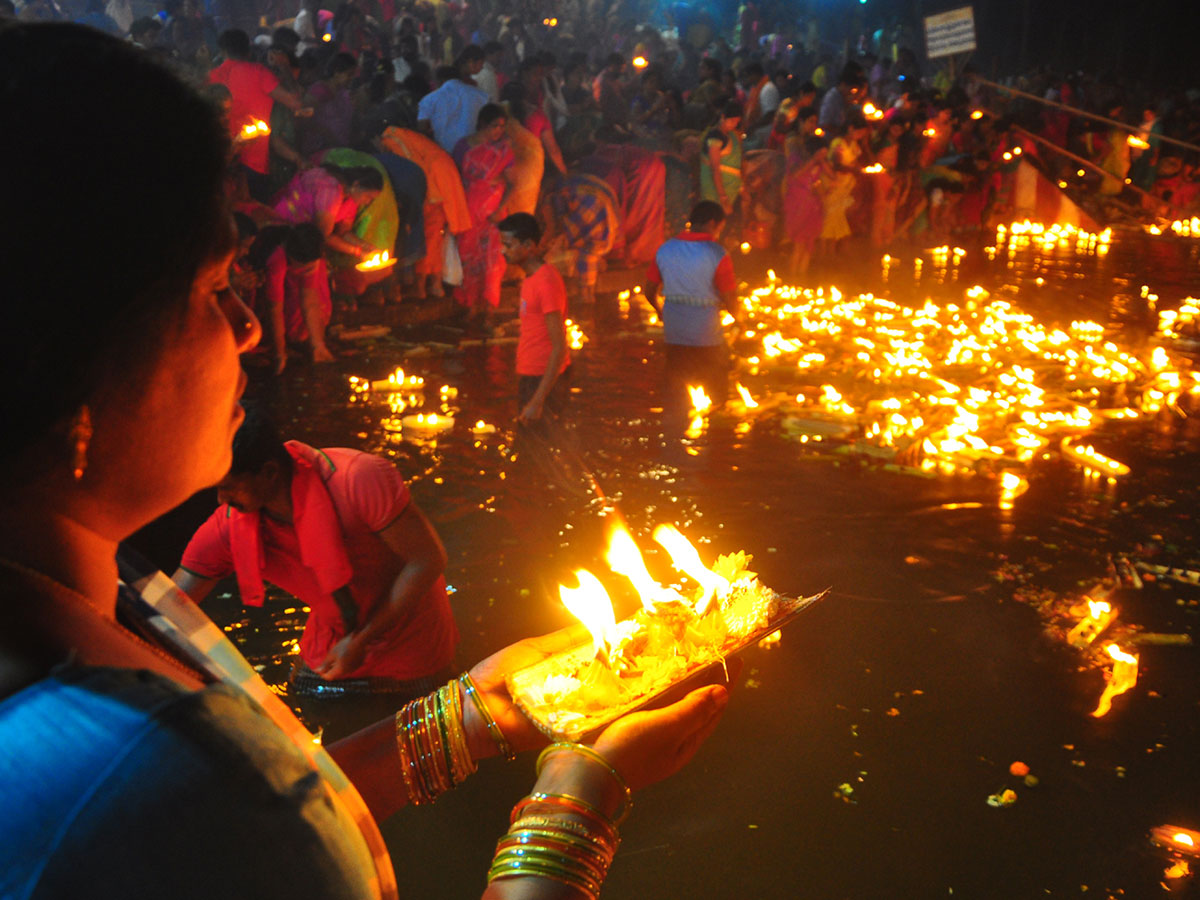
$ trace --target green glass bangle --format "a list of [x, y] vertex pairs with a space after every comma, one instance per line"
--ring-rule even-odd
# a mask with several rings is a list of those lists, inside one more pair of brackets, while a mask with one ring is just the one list
[[552, 860], [534, 859], [519, 854], [502, 858], [498, 855], [489, 872], [488, 878], [489, 882], [498, 878], [511, 877], [527, 874], [532, 874], [550, 878], [584, 890], [595, 896], [599, 893], [600, 883], [590, 876], [557, 864]]
[[484, 720], [488, 730], [499, 750], [506, 760], [511, 761], [516, 758], [516, 754], [511, 745], [505, 737], [486, 705], [469, 673], [464, 673], [459, 679], [465, 692], [469, 696]]

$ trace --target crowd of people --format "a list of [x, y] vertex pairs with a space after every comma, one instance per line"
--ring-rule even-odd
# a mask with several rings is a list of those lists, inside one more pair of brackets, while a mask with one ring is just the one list
[[[669, 402], [699, 381], [719, 405], [728, 390], [722, 315], [737, 313], [732, 247], [773, 250], [796, 278], [850, 264], [850, 243], [876, 250], [990, 228], [1021, 212], [1020, 187], [1037, 178], [1066, 189], [1093, 215], [1185, 217], [1197, 211], [1200, 96], [1135, 97], [1096, 80], [1041, 73], [1004, 88], [968, 68], [925, 75], [904, 28], [883, 29], [831, 54], [812, 23], [791, 23], [746, 2], [729, 34], [707, 13], [676, 3], [667, 23], [642, 24], [621, 1], [565, 0], [548, 16], [529, 1], [505, 7], [347, 0], [331, 12], [308, 0], [294, 16], [269, 4], [173, 1], [161, 12], [124, 0], [68, 11], [59, 0], [0, 1], [0, 45], [7, 170], [25, 172], [3, 232], [17, 304], [1, 355], [5, 418], [14, 425], [1, 517], [0, 778], [24, 828], [0, 855], [15, 896], [80, 896], [102, 880], [112, 896], [158, 896], [181, 885], [205, 885], [213, 857], [221, 861], [222, 895], [394, 896], [394, 877], [374, 821], [462, 782], [484, 756], [511, 755], [545, 742], [507, 697], [504, 674], [567, 644], [565, 634], [512, 646], [450, 679], [457, 634], [444, 585], [445, 549], [392, 465], [366, 454], [285, 441], [255, 414], [242, 423], [239, 357], [264, 340], [277, 374], [300, 345], [317, 364], [336, 358], [326, 338], [337, 303], [454, 296], [466, 328], [492, 329], [506, 279], [519, 281], [518, 422], [530, 428], [563, 412], [573, 373], [564, 331], [570, 303], [589, 304], [604, 267], [634, 267], [663, 323]], [[673, 773], [714, 728], [727, 699], [723, 688], [702, 688], [672, 707], [619, 720], [589, 745], [553, 745], [497, 850], [488, 896], [596, 896], [632, 791]], [[262, 603], [264, 579], [289, 591], [311, 608], [292, 690], [317, 696], [360, 687], [382, 720], [318, 751], [227, 641], [170, 582], [115, 569], [118, 542], [199, 489], [216, 484], [221, 504], [188, 545], [174, 582], [197, 602], [223, 577], [236, 575], [243, 603]], [[265, 832], [279, 838], [280, 852], [237, 865], [237, 848]], [[86, 161], [54, 136], [65, 121], [91, 138]], [[78, 255], [65, 267], [44, 240], [58, 233]], [[66, 18], [87, 27], [28, 24]]]
[[[682, 230], [696, 201], [717, 201], [728, 215], [723, 241], [778, 252], [790, 277], [804, 277], [814, 259], [824, 268], [837, 267], [849, 241], [881, 252], [906, 239], [944, 244], [952, 234], [989, 229], [1027, 210], [1018, 186], [1023, 165], [1070, 192], [1083, 208], [1102, 219], [1147, 214], [1178, 218], [1197, 212], [1200, 93], [1144, 95], [1095, 79], [1038, 71], [1003, 90], [968, 67], [922, 70], [912, 31], [897, 23], [830, 50], [813, 18], [802, 22], [777, 5], [742, 4], [731, 32], [705, 11], [678, 2], [653, 26], [650, 11], [608, 0], [558, 3], [550, 16], [534, 2], [513, 5], [344, 0], [332, 11], [306, 0], [294, 16], [274, 4], [173, 2], [155, 14], [134, 18], [136, 0], [93, 0], [76, 20], [123, 35], [204, 88], [223, 107], [239, 165], [229, 189], [237, 204], [245, 252], [237, 260], [238, 286], [268, 324], [275, 367], [284, 369], [289, 342], [307, 345], [314, 362], [333, 359], [324, 336], [337, 298], [348, 304], [373, 286], [371, 298], [424, 298], [452, 290], [470, 324], [491, 325], [508, 270], [496, 224], [513, 213], [535, 214], [543, 224], [543, 251], [584, 305], [594, 299], [597, 276], [604, 267], [645, 266], [663, 240]], [[67, 17], [58, 0], [29, 0], [18, 14], [24, 20]], [[360, 273], [356, 265], [384, 250], [398, 262], [394, 270]]]

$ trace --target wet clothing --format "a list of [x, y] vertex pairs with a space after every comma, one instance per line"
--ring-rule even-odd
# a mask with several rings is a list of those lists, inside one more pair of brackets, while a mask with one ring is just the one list
[[647, 271], [647, 280], [651, 290], [662, 284], [664, 340], [668, 345], [703, 346], [725, 346], [721, 326], [721, 293], [736, 290], [736, 280], [731, 260], [725, 248], [705, 233], [685, 232], [662, 244]]
[[[544, 262], [539, 269], [524, 279], [520, 291], [520, 327], [516, 365], [518, 376], [542, 376], [545, 372], [552, 349], [551, 337], [545, 318], [547, 314], [557, 311], [562, 315], [564, 341], [566, 336], [565, 325], [567, 310], [566, 289], [562, 277], [554, 266]], [[560, 373], [570, 365], [569, 350], [564, 356], [559, 369]]]
[[[345, 448], [318, 450], [295, 441], [285, 444], [294, 461], [292, 484], [293, 522], [283, 524], [261, 513], [241, 513], [223, 504], [192, 537], [180, 566], [202, 578], [220, 578], [236, 572], [244, 603], [261, 604], [263, 580], [272, 582], [310, 607], [311, 613], [300, 641], [300, 656], [312, 668], [319, 667], [332, 647], [350, 631], [335, 595], [342, 588], [348, 590], [358, 623], [364, 622], [379, 604], [388, 602], [391, 587], [405, 562], [378, 536], [403, 513], [411, 502], [408, 487], [388, 460]], [[408, 615], [371, 646], [362, 665], [345, 677], [380, 676], [408, 680], [434, 673], [450, 663], [458, 635], [447, 597], [444, 578], [440, 577]]]

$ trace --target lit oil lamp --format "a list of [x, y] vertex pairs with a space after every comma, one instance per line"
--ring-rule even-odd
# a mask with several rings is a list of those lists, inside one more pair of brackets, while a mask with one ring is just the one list
[[420, 413], [418, 414], [405, 416], [401, 419], [403, 430], [426, 434], [434, 434], [450, 430], [454, 427], [455, 417], [433, 413]]
[[1090, 645], [1098, 636], [1104, 632], [1117, 617], [1118, 613], [1107, 600], [1094, 600], [1090, 598], [1086, 600], [1087, 613], [1067, 635], [1068, 644], [1081, 649]]
[[355, 267], [357, 271], [366, 272], [375, 271], [392, 267], [399, 261], [395, 258], [386, 250], [381, 250], [358, 263]]
[[481, 419], [475, 422], [471, 429], [472, 433], [478, 436], [494, 434], [497, 430], [496, 426]]
[[371, 390], [377, 392], [403, 393], [408, 392], [419, 392], [424, 390], [425, 383], [423, 377], [415, 375], [406, 375], [404, 369], [398, 367], [387, 379], [375, 380], [371, 382]]
[[640, 70], [645, 68], [649, 65], [648, 61], [644, 56], [638, 55], [633, 58], [632, 63], [633, 67]]
[[643, 706], [745, 646], [773, 633], [819, 597], [787, 600], [759, 583], [756, 575], [747, 569], [750, 559], [742, 552], [720, 557], [711, 569], [704, 566], [697, 551], [676, 528], [660, 525], [654, 535], [671, 557], [673, 566], [697, 583], [684, 594], [662, 586], [650, 575], [631, 536], [620, 526], [612, 531], [607, 559], [618, 564], [637, 592], [642, 605], [632, 617], [616, 622], [611, 598], [599, 579], [584, 569], [574, 571], [578, 587], [559, 586], [562, 603], [589, 629], [590, 642], [539, 662], [506, 678], [509, 690], [517, 705], [543, 733], [561, 740], [577, 740], [593, 734], [618, 717]]
[[865, 174], [877, 174], [882, 173], [886, 170], [880, 163], [874, 163], [863, 168], [862, 171]]
[[1128, 135], [1126, 143], [1131, 148], [1142, 150], [1149, 149], [1150, 145], [1149, 142], [1134, 134]]
[[1150, 841], [1158, 846], [1169, 850], [1179, 855], [1196, 858], [1200, 858], [1200, 831], [1168, 824], [1151, 828]]
[[1113, 669], [1109, 675], [1106, 686], [1101, 696], [1096, 709], [1090, 714], [1094, 717], [1099, 718], [1107, 714], [1111, 708], [1111, 702], [1113, 698], [1131, 689], [1136, 685], [1138, 674], [1138, 657], [1121, 650], [1117, 644], [1108, 644], [1105, 649], [1108, 654], [1114, 661]]
[[686, 436], [691, 439], [695, 439], [703, 433], [705, 422], [705, 418], [712, 406], [712, 402], [702, 386], [688, 386], [687, 389], [689, 393], [691, 404], [690, 418], [689, 425], [686, 431]]
[[251, 121], [243, 126], [238, 136], [239, 141], [243, 142], [266, 136], [270, 134], [270, 128], [267, 123], [254, 117]]

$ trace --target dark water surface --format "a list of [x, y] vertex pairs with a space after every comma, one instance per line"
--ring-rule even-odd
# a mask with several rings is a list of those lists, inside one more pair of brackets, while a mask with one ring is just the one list
[[[476, 347], [403, 360], [400, 340], [453, 342], [453, 335], [432, 325], [369, 345], [357, 357], [318, 371], [297, 364], [276, 384], [256, 376], [252, 393], [275, 409], [289, 438], [388, 454], [445, 540], [464, 667], [511, 641], [568, 623], [555, 589], [571, 568], [595, 565], [602, 548], [601, 506], [583, 473], [589, 469], [666, 579], [647, 535], [656, 522], [676, 522], [710, 560], [719, 552], [748, 551], [765, 584], [792, 596], [832, 587], [830, 596], [789, 626], [774, 649], [753, 648], [721, 728], [684, 773], [639, 795], [604, 894], [609, 898], [1027, 898], [1047, 896], [1158, 897], [1166, 857], [1145, 838], [1150, 827], [1167, 823], [1200, 827], [1200, 660], [1191, 646], [1141, 646], [1141, 681], [1101, 720], [1089, 716], [1103, 687], [1103, 671], [1051, 629], [1054, 614], [1108, 575], [1110, 557], [1200, 569], [1197, 523], [1198, 432], [1178, 417], [1107, 425], [1093, 437], [1097, 448], [1129, 464], [1134, 472], [1114, 486], [1098, 484], [1058, 458], [1038, 464], [1012, 510], [999, 509], [996, 483], [982, 478], [914, 478], [815, 453], [783, 437], [775, 423], [714, 419], [705, 435], [685, 447], [663, 438], [660, 417], [661, 348], [640, 332], [640, 312], [608, 304], [579, 319], [591, 340], [577, 356], [571, 427], [557, 455], [526, 446], [514, 459], [509, 424], [515, 411], [512, 345]], [[971, 243], [960, 266], [937, 267], [928, 257], [917, 280], [911, 253], [883, 271], [876, 258], [833, 280], [844, 291], [872, 289], [906, 302], [956, 298], [977, 282], [1044, 319], [1094, 318], [1132, 347], [1155, 321], [1140, 290], [1146, 284], [1164, 309], [1200, 292], [1196, 242], [1119, 235], [1104, 257], [1031, 250], [991, 260]], [[476, 777], [431, 808], [408, 808], [383, 826], [405, 897], [468, 897], [480, 894], [495, 841], [506, 828], [508, 810], [533, 781], [533, 758], [487, 762]], [[456, 430], [427, 443], [394, 439], [380, 426], [387, 404], [350, 398], [347, 375], [383, 377], [399, 363], [436, 385], [458, 387]], [[270, 681], [283, 682], [304, 616], [299, 604], [281, 597], [249, 616], [228, 596], [211, 606]], [[1196, 635], [1200, 589], [1163, 580], [1113, 595], [1123, 620], [1153, 632]], [[213, 508], [201, 497], [171, 526], [176, 543], [186, 539], [185, 519]], [[480, 418], [500, 426], [500, 433], [477, 441], [464, 426]], [[1041, 783], [1031, 788], [1007, 771], [1014, 760], [1026, 762]], [[985, 800], [1007, 786], [1018, 793], [1016, 805], [997, 810]], [[339, 713], [332, 707], [308, 719], [337, 731]]]

